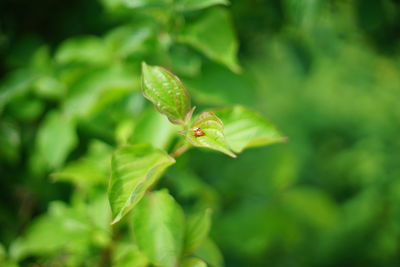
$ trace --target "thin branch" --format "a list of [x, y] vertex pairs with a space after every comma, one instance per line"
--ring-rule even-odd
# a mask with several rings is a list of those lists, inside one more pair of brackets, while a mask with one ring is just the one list
[[171, 151], [170, 156], [174, 157], [175, 158], [179, 156], [185, 152], [190, 148], [190, 147], [187, 143], [177, 148], [172, 152]]

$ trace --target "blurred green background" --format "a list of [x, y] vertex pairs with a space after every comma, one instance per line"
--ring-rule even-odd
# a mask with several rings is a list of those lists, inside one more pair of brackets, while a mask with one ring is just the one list
[[[289, 138], [287, 143], [247, 150], [234, 160], [210, 151], [188, 151], [166, 174], [159, 187], [167, 187], [187, 211], [208, 206], [214, 210], [211, 236], [221, 250], [227, 267], [366, 266], [400, 266], [400, 70], [400, 0], [233, 0], [225, 6], [223, 1], [193, 1], [201, 4], [189, 10], [185, 0], [120, 0], [54, 1], [2, 0], [0, 6], [0, 260], [6, 266], [125, 266], [104, 260], [104, 249], [110, 241], [109, 216], [105, 192], [109, 174], [109, 154], [120, 144], [146, 141], [168, 150], [174, 141], [175, 129], [146, 102], [140, 93], [140, 61], [166, 66], [183, 79], [192, 96], [192, 100], [200, 109], [242, 104], [265, 115]], [[201, 8], [204, 2], [214, 2], [222, 4]]]

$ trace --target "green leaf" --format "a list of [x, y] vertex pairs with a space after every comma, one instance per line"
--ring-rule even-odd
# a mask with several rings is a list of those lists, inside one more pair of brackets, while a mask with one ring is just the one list
[[20, 153], [21, 138], [20, 131], [16, 125], [18, 124], [4, 120], [0, 122], [0, 159], [6, 161], [11, 162], [15, 162], [19, 159]]
[[55, 60], [59, 63], [63, 64], [70, 63], [81, 63], [97, 65], [100, 64], [105, 64], [109, 62], [111, 58], [110, 56], [111, 54], [107, 47], [101, 39], [97, 37], [93, 36], [83, 36], [85, 37], [72, 38], [62, 43], [62, 44], [55, 54]]
[[76, 161], [69, 163], [64, 167], [60, 170], [52, 174], [52, 178], [56, 181], [63, 181], [70, 182], [76, 185], [80, 188], [88, 188], [93, 185], [98, 184], [102, 181], [107, 177], [100, 168], [100, 171], [95, 164], [86, 158], [83, 158]]
[[34, 83], [33, 86], [35, 93], [40, 97], [44, 99], [58, 100], [62, 98], [65, 94], [67, 87], [55, 77], [51, 75], [44, 75], [37, 78]]
[[91, 236], [91, 229], [88, 225], [86, 216], [77, 210], [67, 206], [61, 202], [51, 202], [48, 213], [37, 218], [28, 228], [24, 236], [18, 238], [10, 247], [10, 254], [13, 259], [21, 259], [29, 255], [47, 255], [55, 253], [62, 250], [72, 252], [79, 252], [87, 246], [89, 245]]
[[192, 216], [188, 218], [185, 237], [185, 252], [190, 253], [197, 249], [207, 237], [211, 226], [211, 211], [212, 210], [208, 209], [203, 212]]
[[22, 97], [19, 97], [12, 100], [7, 106], [7, 112], [13, 116], [16, 119], [20, 121], [33, 121], [38, 119], [40, 115], [42, 115], [43, 111], [45, 108], [45, 103], [42, 101], [38, 99], [31, 96], [26, 96]]
[[48, 114], [45, 119], [39, 130], [37, 140], [37, 144], [40, 155], [45, 161], [50, 168], [55, 168], [60, 167], [65, 160], [69, 153], [74, 148], [77, 143], [77, 136], [75, 130], [75, 126], [72, 121], [67, 119], [58, 112], [54, 111], [54, 112]]
[[171, 0], [124, 0], [125, 5], [130, 8], [151, 8], [149, 7], [156, 8], [165, 8], [169, 6], [172, 3]]
[[317, 0], [308, 1], [300, 0], [284, 0], [283, 5], [288, 18], [293, 24], [298, 26], [300, 30], [301, 29], [307, 28], [314, 25], [317, 25], [316, 21], [320, 15], [324, 13], [323, 7], [328, 5], [324, 5], [325, 1]]
[[[134, 132], [130, 138], [131, 143], [148, 143], [157, 148], [164, 149], [166, 150], [170, 145], [173, 138], [176, 137], [176, 133], [179, 129], [179, 126], [170, 123], [167, 118], [152, 108], [151, 108], [144, 111], [139, 117], [135, 126]], [[162, 129], [162, 131], [159, 130]]]
[[194, 255], [200, 258], [206, 262], [208, 264], [214, 267], [220, 267], [224, 266], [224, 263], [222, 255], [219, 249], [215, 243], [210, 239], [208, 239], [195, 251]]
[[184, 215], [181, 208], [167, 191], [163, 190], [147, 194], [138, 205], [133, 215], [133, 231], [139, 248], [149, 259], [154, 264], [163, 267], [177, 267], [182, 252], [184, 233]]
[[56, 181], [65, 181], [70, 182], [76, 185], [81, 188], [88, 189], [96, 185], [101, 184], [105, 184], [109, 175], [109, 164], [112, 152], [112, 148], [108, 145], [97, 140], [95, 140], [90, 143], [88, 153], [83, 157], [77, 160], [70, 162], [65, 166], [56, 172], [51, 174], [52, 178]]
[[285, 137], [281, 135], [274, 125], [265, 119], [260, 115], [242, 106], [236, 106], [219, 110], [215, 110], [215, 112], [224, 122], [225, 128], [224, 130], [227, 142], [233, 151], [238, 153], [242, 152], [245, 148], [261, 146], [273, 143], [286, 141]]
[[223, 64], [235, 72], [239, 72], [240, 68], [237, 62], [237, 57], [238, 46], [231, 20], [227, 11], [219, 8], [210, 10], [197, 21], [187, 26], [180, 38], [181, 41], [192, 46], [213, 60]]
[[173, 71], [179, 75], [189, 77], [193, 77], [197, 78], [201, 71], [202, 61], [202, 57], [196, 52], [192, 50], [194, 49], [183, 44], [174, 44], [169, 51], [169, 56], [172, 66]]
[[17, 97], [25, 95], [29, 92], [30, 88], [36, 77], [36, 75], [29, 70], [25, 69], [20, 69], [10, 74], [0, 82], [0, 114], [1, 114], [5, 105], [10, 101]]
[[139, 89], [139, 80], [133, 71], [123, 67], [122, 65], [116, 65], [107, 67], [94, 69], [89, 71], [73, 84], [69, 90], [70, 92], [67, 98], [63, 104], [64, 111], [68, 116], [73, 117], [85, 118], [95, 114], [111, 103], [115, 102], [125, 96]]
[[109, 47], [110, 51], [112, 51], [114, 57], [125, 59], [131, 56], [136, 58], [147, 52], [148, 50], [152, 48], [153, 39], [157, 36], [151, 24], [143, 23], [135, 23], [135, 25], [125, 25], [115, 28], [104, 37], [105, 44]]
[[82, 264], [66, 264], [70, 260], [79, 260], [88, 256], [87, 251], [88, 247], [104, 247], [110, 244], [111, 239], [110, 214], [107, 199], [102, 192], [97, 194], [91, 194], [89, 199], [87, 195], [81, 198], [74, 194], [72, 198], [72, 203], [70, 206], [60, 201], [51, 202], [47, 213], [38, 217], [31, 223], [22, 236], [18, 237], [11, 245], [9, 250], [11, 259], [19, 260], [32, 255], [45, 255], [49, 256], [54, 255], [68, 254], [68, 257], [62, 263], [63, 266], [76, 266]]
[[142, 65], [142, 89], [143, 95], [153, 103], [159, 112], [165, 114], [172, 123], [184, 123], [185, 118], [190, 109], [190, 98], [188, 93], [182, 82], [174, 75], [162, 67], [156, 66], [150, 66], [143, 62]]
[[117, 246], [113, 252], [113, 262], [112, 266], [117, 267], [144, 267], [148, 266], [148, 260], [142, 252], [140, 252], [136, 245], [134, 245], [129, 242], [118, 242]]
[[[228, 155], [235, 158], [235, 154], [230, 150], [228, 145], [225, 139], [224, 132], [224, 127], [223, 123], [214, 113], [210, 112], [203, 112], [198, 116], [192, 124], [190, 129], [187, 129], [185, 135], [187, 140], [193, 145], [197, 147], [202, 147], [211, 149], [219, 151]], [[193, 129], [199, 127], [204, 134], [203, 136], [195, 136]]]
[[207, 267], [207, 264], [203, 261], [201, 259], [195, 258], [188, 258], [184, 260], [182, 264], [182, 267]]
[[156, 149], [146, 144], [139, 144], [137, 145], [126, 146], [116, 151], [112, 157], [112, 161], [111, 180], [108, 194], [113, 216], [113, 223], [117, 222], [130, 210], [137, 204], [144, 195], [146, 191], [161, 175], [166, 168], [174, 163], [176, 161], [162, 150]]
[[211, 6], [220, 4], [223, 5], [228, 5], [230, 1], [224, 0], [178, 0], [176, 6], [177, 4], [177, 9], [180, 11], [189, 11], [201, 9], [206, 8]]

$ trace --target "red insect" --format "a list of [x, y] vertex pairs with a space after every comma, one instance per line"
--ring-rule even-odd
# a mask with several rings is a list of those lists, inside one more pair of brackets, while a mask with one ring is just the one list
[[194, 134], [194, 136], [198, 137], [203, 136], [206, 134], [198, 127], [194, 127], [196, 128], [193, 128]]

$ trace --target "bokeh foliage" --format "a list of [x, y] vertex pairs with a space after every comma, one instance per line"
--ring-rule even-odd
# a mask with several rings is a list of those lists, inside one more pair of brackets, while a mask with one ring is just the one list
[[[211, 266], [222, 266], [223, 261], [215, 243], [221, 249], [226, 266], [399, 266], [400, 232], [400, 142], [398, 138], [400, 113], [398, 102], [400, 96], [399, 43], [400, 7], [398, 1], [323, 0], [234, 0], [229, 4], [225, 1], [154, 0], [42, 1], [5, 1], [0, 4], [0, 72], [0, 193], [0, 261], [11, 266], [98, 266], [147, 266], [148, 261], [134, 242], [132, 225], [122, 223], [112, 235], [111, 216], [105, 194], [110, 173], [110, 156], [115, 147], [130, 143], [148, 142], [158, 149], [171, 150], [175, 143], [176, 129], [140, 95], [140, 62], [144, 61], [169, 68], [184, 81], [197, 108], [213, 109], [238, 104], [251, 108], [270, 118], [288, 138], [288, 143], [248, 150], [234, 160], [209, 151], [188, 151], [167, 172], [157, 187], [166, 187], [187, 212], [199, 217], [207, 207], [213, 209], [211, 236], [193, 253]], [[202, 265], [190, 257], [185, 266]], [[153, 198], [167, 198], [164, 191], [157, 191]], [[111, 240], [119, 240], [110, 253]]]

